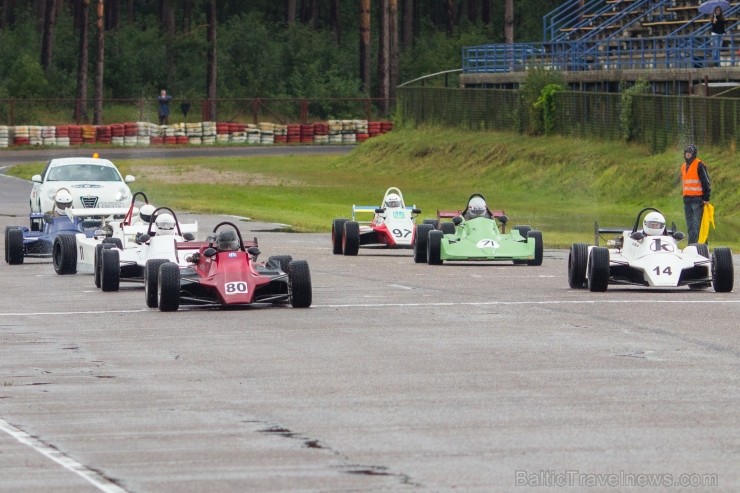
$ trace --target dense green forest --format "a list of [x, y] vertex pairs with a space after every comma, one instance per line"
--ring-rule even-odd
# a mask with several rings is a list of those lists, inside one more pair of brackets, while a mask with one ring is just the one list
[[564, 1], [547, 0], [337, 0], [0, 0], [0, 99], [76, 98], [86, 100], [155, 97], [161, 87], [178, 97], [195, 99], [267, 97], [362, 97], [393, 98], [395, 85], [427, 74], [460, 68], [461, 47], [475, 44], [542, 40], [542, 16]]

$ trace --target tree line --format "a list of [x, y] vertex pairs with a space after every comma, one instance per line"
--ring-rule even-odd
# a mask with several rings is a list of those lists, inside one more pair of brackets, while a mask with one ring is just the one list
[[387, 103], [395, 98], [395, 87], [401, 82], [432, 73], [459, 68], [462, 46], [499, 42], [540, 41], [542, 35], [541, 16], [564, 2], [551, 0], [516, 0], [489, 0], [0, 0], [0, 98], [76, 98], [76, 112], [88, 113], [87, 100], [94, 101], [93, 122], [101, 121], [102, 100], [155, 97], [161, 87], [178, 97], [199, 98], [213, 102], [213, 115], [217, 98], [274, 97], [374, 97]]

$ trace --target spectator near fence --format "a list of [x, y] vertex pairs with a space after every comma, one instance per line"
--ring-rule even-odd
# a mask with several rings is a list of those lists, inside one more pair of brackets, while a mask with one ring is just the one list
[[719, 66], [720, 60], [720, 52], [722, 45], [726, 22], [721, 7], [716, 7], [712, 15], [711, 22], [711, 39], [713, 60], [716, 66]]
[[159, 105], [159, 109], [158, 113], [159, 117], [159, 125], [168, 125], [168, 118], [170, 111], [169, 106], [172, 96], [167, 94], [167, 90], [162, 89], [158, 98]]

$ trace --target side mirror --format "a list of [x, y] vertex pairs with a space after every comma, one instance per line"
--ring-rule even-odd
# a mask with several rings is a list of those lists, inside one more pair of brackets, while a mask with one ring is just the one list
[[150, 240], [150, 236], [148, 234], [144, 233], [137, 236], [136, 241], [137, 244], [142, 244], [147, 242]]
[[412, 214], [417, 214], [417, 215], [421, 213], [422, 211], [420, 209], [414, 208], [411, 211]]
[[183, 239], [185, 239], [187, 241], [193, 241], [195, 238], [194, 234], [190, 232], [186, 232], [184, 233], [183, 234]]
[[463, 219], [461, 216], [455, 216], [452, 220], [453, 224], [456, 226], [460, 225], [462, 223]]
[[686, 235], [682, 232], [678, 231], [674, 231], [672, 235], [673, 238], [678, 241], [685, 239]]
[[498, 221], [502, 223], [503, 224], [507, 224], [509, 220], [508, 216], [504, 215], [502, 215], [498, 217]]
[[381, 214], [385, 212], [385, 208], [376, 208], [375, 211], [376, 214]]
[[41, 175], [37, 174], [32, 176], [31, 181], [37, 183], [42, 183], [42, 179]]
[[215, 248], [209, 247], [204, 250], [203, 255], [209, 258], [210, 258], [216, 255], [217, 252]]
[[641, 231], [635, 231], [630, 234], [630, 238], [631, 238], [634, 240], [642, 240], [645, 236], [643, 232]]
[[259, 254], [260, 255], [261, 252], [258, 247], [254, 246], [247, 248], [247, 253], [253, 257], [255, 260]]
[[126, 175], [124, 179], [124, 180], [126, 183], [130, 183], [135, 181], [135, 177], [132, 175]]

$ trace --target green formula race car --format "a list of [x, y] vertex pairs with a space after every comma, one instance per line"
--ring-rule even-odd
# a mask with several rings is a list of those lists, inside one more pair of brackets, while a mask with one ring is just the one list
[[[515, 264], [523, 264], [537, 266], [542, 265], [543, 255], [543, 243], [541, 231], [532, 230], [530, 226], [515, 226], [507, 234], [506, 227], [508, 219], [503, 210], [491, 211], [488, 207], [483, 196], [479, 194], [472, 194], [464, 211], [438, 211], [437, 220], [428, 220], [416, 227], [414, 247], [414, 261], [418, 263], [427, 262], [431, 265], [441, 265], [445, 261], [511, 261]], [[452, 222], [442, 220], [446, 218], [452, 218]]]

